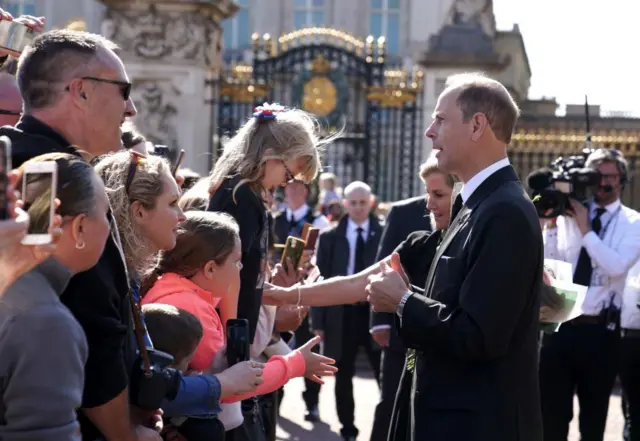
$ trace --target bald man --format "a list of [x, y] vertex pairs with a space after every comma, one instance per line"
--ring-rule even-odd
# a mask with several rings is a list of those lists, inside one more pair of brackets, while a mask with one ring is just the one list
[[18, 122], [22, 112], [22, 98], [16, 82], [15, 78], [9, 74], [4, 72], [0, 74], [0, 126], [4, 126], [8, 125], [13, 126]]

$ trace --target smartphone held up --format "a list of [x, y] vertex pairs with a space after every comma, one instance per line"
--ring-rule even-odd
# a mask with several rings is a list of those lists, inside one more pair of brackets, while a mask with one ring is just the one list
[[57, 163], [53, 161], [49, 162], [31, 163], [26, 163], [23, 168], [22, 185], [22, 198], [24, 202], [24, 208], [30, 216], [31, 221], [26, 235], [21, 242], [26, 245], [44, 245], [52, 243], [53, 239], [50, 231], [50, 227], [54, 222], [56, 208], [55, 206], [57, 183]]

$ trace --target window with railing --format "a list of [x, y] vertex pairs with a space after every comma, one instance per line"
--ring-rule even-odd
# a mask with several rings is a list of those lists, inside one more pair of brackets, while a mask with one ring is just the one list
[[236, 14], [230, 18], [223, 21], [223, 33], [225, 49], [244, 49], [250, 47], [252, 30], [251, 29], [249, 10], [249, 0], [236, 0], [236, 3], [240, 8]]
[[294, 0], [294, 14], [293, 21], [294, 29], [299, 29], [309, 27], [319, 27], [325, 25], [325, 18], [326, 0]]
[[389, 54], [398, 54], [400, 50], [400, 0], [370, 0], [370, 11], [371, 9], [370, 20], [369, 33], [375, 37], [384, 36], [386, 40], [386, 48]]

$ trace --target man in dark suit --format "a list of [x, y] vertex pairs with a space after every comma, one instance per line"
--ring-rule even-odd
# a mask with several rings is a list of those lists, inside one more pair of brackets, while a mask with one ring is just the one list
[[[365, 301], [356, 304], [315, 308], [311, 308], [311, 327], [317, 335], [324, 336], [324, 355], [335, 359], [338, 370], [335, 376], [335, 394], [338, 417], [342, 425], [341, 434], [346, 441], [354, 441], [358, 434], [358, 430], [354, 424], [355, 407], [352, 381], [355, 371], [356, 356], [360, 347], [364, 347], [375, 375], [378, 379], [380, 360], [380, 351], [374, 349], [369, 331], [370, 305]], [[338, 225], [320, 234], [317, 253], [317, 265], [322, 275], [326, 278], [355, 274], [365, 269], [374, 263], [383, 227], [371, 213], [372, 195], [369, 185], [357, 181], [348, 185], [343, 191], [348, 215], [343, 218]]]
[[[279, 212], [273, 216], [273, 230], [275, 243], [285, 244], [288, 236], [301, 237], [305, 222], [310, 224], [322, 231], [329, 227], [329, 221], [325, 216], [311, 209], [307, 202], [310, 187], [302, 181], [292, 181], [286, 185], [284, 192], [287, 208]], [[305, 378], [305, 390], [302, 394], [307, 410], [304, 416], [305, 420], [315, 422], [320, 420], [318, 405], [320, 384]], [[308, 317], [305, 317], [300, 325], [295, 331], [294, 335], [296, 348], [300, 347], [313, 337], [311, 333]], [[280, 406], [284, 396], [284, 388], [280, 388], [278, 396]], [[281, 257], [281, 252], [275, 252], [274, 256], [278, 262]], [[287, 333], [286, 337], [291, 338], [291, 334]], [[317, 352], [317, 345], [312, 351]]]
[[[373, 338], [382, 348], [380, 372], [381, 371], [380, 381], [381, 397], [376, 407], [373, 426], [371, 434], [371, 441], [386, 441], [387, 435], [395, 398], [405, 361], [405, 354], [406, 350], [394, 326], [395, 320], [393, 313], [379, 312], [373, 312], [370, 331]], [[424, 230], [431, 231], [431, 225], [426, 206], [426, 196], [419, 196], [394, 203], [388, 214], [376, 260], [381, 261], [390, 255], [412, 232]]]
[[538, 326], [540, 286], [542, 282], [543, 250], [540, 226], [535, 209], [507, 159], [506, 150], [519, 113], [517, 106], [503, 85], [476, 73], [452, 76], [438, 100], [434, 114], [435, 119], [425, 134], [432, 140], [439, 166], [443, 171], [457, 175], [464, 184], [456, 196], [452, 211], [452, 221], [433, 259], [428, 275], [424, 295], [412, 292], [401, 276], [402, 271], [397, 260], [379, 275], [370, 276], [369, 299], [376, 311], [395, 312], [399, 317], [399, 332], [406, 346], [412, 349], [404, 375], [412, 375], [409, 394], [398, 393], [389, 438], [394, 441], [444, 441], [455, 440], [494, 441], [538, 441], [542, 439], [538, 371]]

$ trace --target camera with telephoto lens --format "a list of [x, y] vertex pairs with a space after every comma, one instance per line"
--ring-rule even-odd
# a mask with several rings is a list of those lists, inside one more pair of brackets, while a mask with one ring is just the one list
[[558, 157], [549, 166], [532, 172], [527, 178], [528, 187], [533, 191], [533, 202], [540, 218], [554, 218], [560, 215], [564, 215], [570, 205], [570, 198], [586, 204], [590, 194], [590, 189], [599, 184], [601, 177], [599, 171], [586, 167], [586, 160], [593, 150], [589, 149], [583, 149], [580, 155], [566, 157]]
[[143, 357], [139, 356], [134, 368], [130, 383], [132, 404], [144, 410], [151, 410], [160, 409], [163, 399], [174, 400], [180, 387], [181, 377], [180, 372], [175, 369], [168, 367], [174, 362], [174, 358], [168, 354], [151, 348], [147, 348], [150, 370], [146, 369]]

